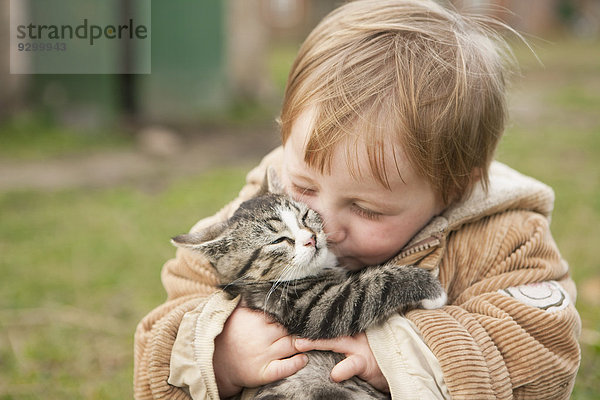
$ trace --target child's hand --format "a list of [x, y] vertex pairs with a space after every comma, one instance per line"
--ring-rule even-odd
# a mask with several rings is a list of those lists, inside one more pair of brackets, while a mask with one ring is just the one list
[[305, 366], [308, 360], [306, 355], [298, 353], [293, 344], [293, 340], [282, 326], [268, 319], [265, 314], [238, 306], [228, 319], [221, 334], [215, 338], [215, 349], [213, 359], [214, 370], [221, 397], [228, 397], [240, 392], [243, 387], [255, 387], [281, 379], [293, 374]]
[[351, 337], [342, 337], [334, 339], [311, 340], [303, 339], [295, 339], [295, 346], [298, 351], [305, 352], [311, 350], [327, 350], [332, 351], [346, 355], [346, 358], [337, 364], [331, 371], [331, 379], [335, 382], [340, 382], [348, 379], [355, 375], [364, 380], [379, 390], [385, 392], [389, 392], [389, 387], [387, 381], [383, 375], [369, 346], [366, 335], [363, 332]]

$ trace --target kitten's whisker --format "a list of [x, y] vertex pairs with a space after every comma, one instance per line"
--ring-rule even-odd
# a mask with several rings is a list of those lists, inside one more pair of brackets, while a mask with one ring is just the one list
[[249, 276], [250, 275], [246, 273], [240, 277], [222, 286], [222, 290], [224, 290], [228, 288], [229, 286], [236, 285], [240, 284], [241, 281], [243, 283]]
[[271, 286], [271, 287], [267, 293], [267, 294], [265, 298], [265, 303], [267, 304], [270, 298], [270, 297], [275, 291], [279, 285], [284, 282], [279, 279], [278, 279], [274, 281], [273, 282]]
[[289, 279], [286, 279], [288, 274], [290, 274], [297, 267], [291, 263], [285, 265], [282, 270], [277, 280], [273, 282], [271, 287], [266, 296], [265, 300], [267, 303], [271, 296], [279, 286], [282, 286], [282, 296], [284, 300], [287, 300], [286, 297], [287, 290], [289, 289], [290, 281]]

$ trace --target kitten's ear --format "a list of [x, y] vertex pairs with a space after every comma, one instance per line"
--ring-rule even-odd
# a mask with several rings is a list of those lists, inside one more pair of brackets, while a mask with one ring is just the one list
[[279, 194], [285, 194], [285, 190], [283, 184], [282, 184], [276, 171], [271, 165], [266, 169], [264, 178], [261, 186], [254, 196], [254, 197], [258, 197], [264, 195], [268, 193]]
[[228, 225], [227, 220], [210, 226], [201, 231], [177, 236], [171, 239], [171, 243], [178, 247], [191, 249], [199, 252], [205, 255], [213, 264], [220, 256], [228, 251], [230, 242], [226, 238], [220, 235], [224, 232]]
[[285, 194], [285, 189], [274, 167], [269, 166], [266, 171], [262, 186], [260, 191], [258, 195], [268, 193], [281, 194]]

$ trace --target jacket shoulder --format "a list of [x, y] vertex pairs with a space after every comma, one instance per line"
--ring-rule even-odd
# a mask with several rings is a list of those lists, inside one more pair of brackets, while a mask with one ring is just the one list
[[440, 269], [440, 278], [450, 285], [449, 296], [453, 301], [460, 303], [472, 297], [486, 292], [495, 291], [508, 287], [550, 280], [562, 280], [568, 273], [568, 265], [562, 258], [550, 231], [548, 219], [539, 213], [526, 210], [509, 210], [482, 218], [476, 221], [465, 224], [448, 236], [445, 250]]

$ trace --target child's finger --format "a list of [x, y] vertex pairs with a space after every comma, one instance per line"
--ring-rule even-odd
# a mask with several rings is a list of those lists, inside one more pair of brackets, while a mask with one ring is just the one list
[[351, 355], [338, 363], [332, 370], [330, 375], [332, 380], [335, 382], [340, 382], [351, 378], [356, 375], [361, 375], [365, 371], [366, 367], [366, 362], [364, 358], [360, 356], [356, 355]]
[[294, 345], [297, 351], [302, 352], [313, 350], [332, 351], [341, 353], [345, 353], [347, 349], [345, 342], [345, 338], [341, 338], [331, 339], [322, 339], [314, 340], [302, 339], [298, 338], [294, 340]]
[[308, 357], [304, 354], [298, 354], [292, 357], [284, 359], [271, 361], [263, 370], [262, 379], [264, 383], [270, 383], [287, 377], [292, 375], [304, 367], [308, 361]]
[[269, 354], [275, 358], [279, 359], [291, 356], [299, 352], [296, 348], [294, 344], [294, 340], [291, 336], [287, 335], [282, 337], [281, 337], [272, 344], [269, 348]]

